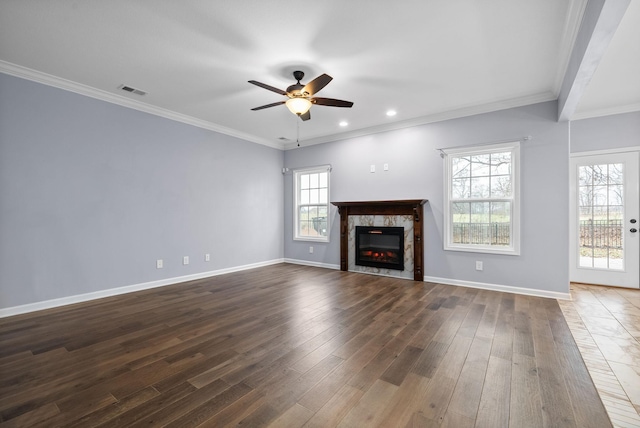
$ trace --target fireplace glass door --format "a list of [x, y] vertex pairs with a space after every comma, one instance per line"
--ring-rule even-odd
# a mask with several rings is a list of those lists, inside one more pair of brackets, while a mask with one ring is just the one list
[[404, 228], [400, 227], [380, 227], [356, 226], [356, 237], [355, 265], [383, 268], [398, 270], [404, 270]]

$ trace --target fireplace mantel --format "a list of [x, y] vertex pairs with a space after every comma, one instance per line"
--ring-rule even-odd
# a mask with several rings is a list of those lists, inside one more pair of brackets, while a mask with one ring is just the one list
[[424, 281], [424, 276], [423, 267], [424, 263], [423, 256], [423, 205], [428, 201], [425, 199], [413, 199], [411, 200], [371, 201], [333, 202], [331, 203], [337, 207], [340, 215], [340, 267], [342, 271], [348, 271], [348, 217], [352, 215], [412, 215], [414, 223], [414, 280], [419, 281]]

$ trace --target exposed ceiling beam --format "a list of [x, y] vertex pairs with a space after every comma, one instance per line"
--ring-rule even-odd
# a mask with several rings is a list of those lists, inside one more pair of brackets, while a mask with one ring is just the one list
[[558, 99], [558, 121], [567, 121], [571, 119], [583, 95], [605, 52], [629, 5], [631, 0], [589, 0], [587, 5], [560, 91]]

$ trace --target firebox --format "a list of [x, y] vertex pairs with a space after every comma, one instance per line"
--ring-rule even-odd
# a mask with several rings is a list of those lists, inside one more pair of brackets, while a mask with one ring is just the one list
[[383, 268], [398, 270], [404, 270], [404, 227], [382, 227], [356, 226], [355, 241], [355, 265]]

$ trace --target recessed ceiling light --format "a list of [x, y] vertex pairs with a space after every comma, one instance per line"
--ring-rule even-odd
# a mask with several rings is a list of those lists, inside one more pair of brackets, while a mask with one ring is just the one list
[[348, 126], [348, 122], [346, 121], [341, 121], [339, 124], [339, 126], [344, 127]]
[[391, 117], [396, 115], [398, 113], [394, 110], [388, 110], [386, 113], [387, 116]]

